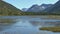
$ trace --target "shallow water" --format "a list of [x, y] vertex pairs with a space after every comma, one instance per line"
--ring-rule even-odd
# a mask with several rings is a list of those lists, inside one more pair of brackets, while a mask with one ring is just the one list
[[[39, 16], [34, 16], [33, 18], [32, 16], [2, 16], [0, 17], [1, 20], [2, 18], [5, 19], [8, 18], [8, 19], [17, 19], [16, 23], [13, 23], [8, 25], [8, 24], [6, 26], [5, 25], [0, 25], [0, 34], [60, 34], [60, 32], [57, 33], [57, 32], [55, 33], [55, 32], [51, 32], [51, 31], [42, 31], [42, 30], [39, 30], [39, 28], [44, 26], [54, 26], [58, 24], [52, 24], [52, 23], [59, 22], [60, 20], [57, 20], [57, 19], [42, 19], [42, 17]], [[52, 23], [49, 22], [52, 22]], [[43, 17], [44, 17], [44, 16]], [[59, 23], [58, 23], [59, 24]]]

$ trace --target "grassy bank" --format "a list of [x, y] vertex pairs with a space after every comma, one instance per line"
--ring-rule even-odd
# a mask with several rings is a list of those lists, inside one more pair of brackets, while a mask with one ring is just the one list
[[0, 19], [0, 23], [13, 23], [16, 22], [12, 19]]
[[43, 30], [55, 32], [60, 32], [60, 26], [58, 27], [43, 27], [39, 29], [42, 30]]

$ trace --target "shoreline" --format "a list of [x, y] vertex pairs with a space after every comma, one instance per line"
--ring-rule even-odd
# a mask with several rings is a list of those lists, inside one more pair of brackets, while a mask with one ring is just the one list
[[60, 32], [60, 26], [56, 26], [52, 27], [44, 27], [38, 29], [40, 30], [49, 31], [56, 32]]

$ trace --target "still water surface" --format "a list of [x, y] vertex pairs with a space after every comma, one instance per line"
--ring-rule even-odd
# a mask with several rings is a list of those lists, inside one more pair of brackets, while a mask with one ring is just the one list
[[[35, 17], [29, 16], [1, 16], [0, 19], [7, 19], [5, 18], [12, 19], [16, 19], [18, 20], [14, 23], [5, 25], [0, 25], [0, 34], [60, 34], [60, 32], [55, 32], [57, 33], [49, 31], [45, 31], [39, 30], [40, 27], [49, 26], [54, 26], [58, 24], [53, 24], [53, 23], [58, 22], [60, 22], [60, 20], [55, 19], [42, 19], [42, 17], [44, 18], [44, 16], [41, 17], [41, 16], [33, 16]], [[51, 21], [52, 23], [50, 23]]]

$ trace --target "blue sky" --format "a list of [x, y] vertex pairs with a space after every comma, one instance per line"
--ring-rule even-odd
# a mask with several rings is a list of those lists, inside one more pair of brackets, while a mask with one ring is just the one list
[[20, 9], [24, 8], [28, 8], [32, 6], [33, 4], [37, 4], [40, 5], [44, 3], [47, 4], [53, 4], [57, 2], [59, 0], [3, 0], [11, 4]]

